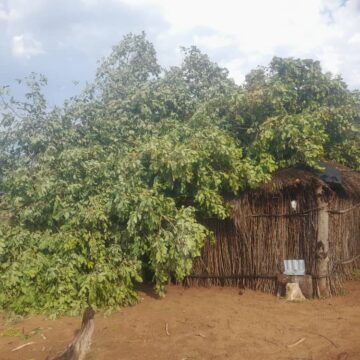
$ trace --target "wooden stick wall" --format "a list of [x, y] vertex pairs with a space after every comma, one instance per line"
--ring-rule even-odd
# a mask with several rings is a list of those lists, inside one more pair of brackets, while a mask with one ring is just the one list
[[[233, 206], [232, 216], [231, 220], [221, 221], [211, 220], [206, 223], [214, 232], [217, 239], [215, 243], [207, 242], [202, 252], [202, 256], [194, 260], [192, 275], [185, 280], [185, 284], [191, 286], [203, 286], [220, 285], [245, 287], [272, 293], [276, 292], [276, 274], [283, 272], [283, 259], [305, 259], [306, 273], [314, 276], [314, 291], [317, 285], [315, 264], [316, 260], [317, 218], [318, 214], [315, 190], [311, 188], [296, 187], [279, 193], [257, 192], [251, 192], [232, 202]], [[340, 214], [330, 213], [329, 226], [329, 272], [328, 285], [330, 295], [340, 294], [343, 290], [343, 281], [350, 276], [353, 269], [360, 266], [360, 258], [349, 264], [344, 265], [340, 262], [360, 253], [360, 207], [355, 207], [350, 211]], [[356, 201], [332, 195], [330, 201], [330, 209], [337, 210], [353, 207]], [[298, 205], [296, 211], [292, 210], [290, 203], [294, 199]], [[258, 214], [264, 214], [264, 216], [253, 216]]]

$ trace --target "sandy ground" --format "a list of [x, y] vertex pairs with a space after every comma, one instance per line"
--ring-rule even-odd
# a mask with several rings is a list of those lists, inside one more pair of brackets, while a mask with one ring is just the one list
[[[150, 292], [142, 293], [143, 301], [139, 304], [106, 317], [100, 314], [96, 314], [92, 350], [87, 359], [92, 360], [150, 359], [163, 360], [237, 359], [252, 360], [279, 360], [283, 359], [296, 360], [360, 360], [360, 281], [347, 283], [348, 295], [320, 301], [316, 300], [299, 303], [289, 303], [273, 296], [247, 290], [241, 295], [238, 289], [230, 288], [185, 288], [173, 286], [168, 287], [167, 298], [160, 300], [155, 298]], [[10, 325], [0, 316], [0, 360], [44, 360], [53, 356], [66, 347], [79, 327], [81, 318], [64, 317], [55, 321], [36, 316]], [[10, 350], [29, 342], [35, 343], [16, 351]]]

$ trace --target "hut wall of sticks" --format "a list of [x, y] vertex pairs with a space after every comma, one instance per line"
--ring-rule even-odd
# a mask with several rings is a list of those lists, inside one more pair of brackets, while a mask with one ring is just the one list
[[284, 271], [283, 259], [305, 259], [306, 273], [312, 276], [313, 294], [319, 297], [342, 294], [344, 280], [350, 277], [354, 270], [360, 267], [360, 173], [332, 162], [323, 162], [324, 171], [319, 173], [309, 169], [296, 167], [282, 170], [275, 173], [270, 182], [256, 190], [246, 192], [238, 198], [229, 201], [232, 206], [232, 216], [226, 221], [209, 220], [207, 224], [215, 232], [216, 242], [208, 241], [202, 251], [202, 255], [194, 260], [192, 274], [184, 281], [187, 286], [197, 286], [223, 285], [245, 287], [272, 293], [276, 292], [278, 274]]

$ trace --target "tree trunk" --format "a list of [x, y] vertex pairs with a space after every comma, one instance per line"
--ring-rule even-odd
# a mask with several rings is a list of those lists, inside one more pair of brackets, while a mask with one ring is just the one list
[[80, 330], [72, 342], [63, 353], [55, 357], [53, 360], [84, 360], [86, 355], [90, 351], [91, 341], [92, 336], [94, 329], [94, 317], [95, 313], [92, 307], [88, 307], [84, 312], [82, 320], [82, 324]]

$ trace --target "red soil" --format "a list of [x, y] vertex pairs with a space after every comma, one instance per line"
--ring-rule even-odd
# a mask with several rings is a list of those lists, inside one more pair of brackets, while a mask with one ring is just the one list
[[[122, 310], [107, 317], [100, 314], [96, 315], [92, 350], [87, 359], [92, 360], [148, 360], [152, 359], [161, 360], [218, 360], [223, 359], [242, 360], [322, 360], [360, 360], [360, 281], [347, 283], [348, 295], [324, 300], [315, 300], [302, 303], [289, 303], [273, 296], [247, 290], [241, 296], [236, 288], [193, 288], [187, 289], [169, 285], [166, 298], [161, 300], [156, 299], [150, 293], [141, 293], [143, 300], [140, 304]], [[63, 317], [57, 320], [49, 320], [39, 316], [23, 320], [13, 325], [7, 324], [4, 317], [0, 318], [0, 360], [42, 360], [50, 358], [65, 348], [80, 325], [80, 318]], [[19, 337], [4, 336], [9, 328], [16, 329], [27, 334], [38, 327], [38, 332], [26, 340]], [[35, 342], [15, 352], [10, 350], [29, 342]]]

